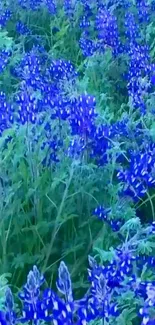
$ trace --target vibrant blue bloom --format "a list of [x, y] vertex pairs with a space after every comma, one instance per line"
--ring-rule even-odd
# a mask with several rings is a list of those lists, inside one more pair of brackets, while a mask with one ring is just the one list
[[64, 4], [64, 10], [69, 19], [72, 18], [73, 18], [73, 17], [75, 10], [76, 6], [76, 2], [73, 0], [63, 0]]
[[151, 11], [150, 13], [150, 7], [147, 1], [145, 0], [136, 0], [136, 4], [138, 11], [138, 17], [140, 22], [145, 22], [145, 23], [149, 21]]
[[66, 324], [71, 325], [72, 323], [73, 316], [74, 310], [74, 303], [67, 303], [51, 290], [50, 289], [46, 289], [43, 295], [43, 301], [45, 301], [47, 309], [50, 312], [52, 321], [53, 321], [53, 324], [60, 325]]
[[[153, 256], [149, 256], [141, 255], [137, 258], [137, 266], [140, 268], [142, 268], [142, 265], [147, 264], [149, 268], [154, 267], [155, 267], [155, 258]], [[155, 232], [155, 231], [154, 227], [153, 226], [151, 230], [152, 230], [150, 234], [154, 234]]]
[[58, 275], [57, 286], [58, 290], [65, 296], [66, 302], [72, 302], [73, 300], [72, 291], [72, 287], [70, 275], [68, 269], [63, 261], [60, 264], [58, 271]]
[[5, 299], [6, 315], [6, 319], [9, 323], [10, 324], [14, 324], [15, 322], [16, 314], [15, 316], [14, 307], [14, 301], [12, 293], [10, 289], [11, 288], [7, 288], [5, 295]]
[[20, 321], [25, 322], [29, 321], [27, 320], [33, 320], [37, 325], [37, 320], [50, 320], [52, 319], [49, 315], [46, 304], [46, 300], [41, 299], [40, 294], [40, 288], [42, 285], [44, 281], [44, 277], [40, 273], [36, 266], [33, 266], [33, 270], [29, 272], [28, 276], [27, 277], [27, 281], [21, 293], [19, 293], [19, 297], [23, 302], [23, 314], [20, 320]]
[[87, 137], [90, 137], [93, 133], [95, 127], [94, 122], [96, 115], [97, 117], [96, 111], [95, 113], [96, 100], [94, 96], [86, 95], [82, 95], [78, 97], [80, 98], [75, 99], [72, 105], [71, 115], [69, 119], [69, 121], [71, 128], [72, 135], [79, 135], [83, 137], [81, 138], [85, 138], [86, 143], [87, 141]]
[[2, 73], [7, 65], [12, 54], [11, 51], [8, 51], [4, 49], [5, 50], [0, 50], [0, 73]]
[[106, 3], [107, 7], [109, 8], [115, 6], [116, 8], [120, 8], [127, 9], [133, 4], [132, 0], [108, 0]]
[[18, 0], [19, 5], [24, 9], [38, 10], [43, 3], [43, 0]]
[[85, 139], [81, 138], [80, 139], [76, 139], [74, 138], [70, 143], [68, 148], [67, 153], [69, 157], [79, 158], [84, 152], [86, 148], [87, 147], [85, 143]]
[[16, 319], [17, 317], [14, 310], [14, 301], [12, 293], [10, 289], [11, 288], [7, 288], [5, 294], [5, 311], [0, 311], [0, 321], [2, 325], [12, 325], [16, 324]]
[[98, 207], [94, 210], [94, 215], [97, 215], [99, 219], [107, 221], [108, 217], [108, 215], [111, 211], [110, 207], [109, 209], [107, 208], [106, 210], [104, 207], [100, 206]]
[[1, 136], [4, 130], [7, 129], [12, 126], [12, 124], [14, 121], [14, 110], [12, 106], [7, 101], [5, 93], [1, 91], [0, 94], [0, 136]]
[[43, 0], [43, 4], [44, 2], [50, 14], [54, 15], [56, 12], [56, 5], [55, 0]]
[[88, 300], [87, 318], [89, 320], [94, 319], [98, 317], [104, 318], [105, 316], [106, 321], [109, 321], [109, 316], [113, 316], [117, 317], [119, 315], [117, 306], [115, 300], [111, 299], [112, 295], [112, 292], [116, 291], [115, 290], [115, 288], [119, 287], [119, 282], [121, 279], [119, 275], [118, 273], [117, 275], [116, 265], [114, 268], [110, 265], [106, 267], [95, 264], [92, 269], [88, 270], [89, 277], [89, 281], [91, 282], [90, 294], [90, 298]]
[[74, 80], [77, 76], [77, 72], [76, 72], [74, 67], [70, 61], [60, 60], [53, 60], [50, 65], [48, 69], [48, 71], [50, 74], [51, 78], [55, 79], [53, 80], [59, 82], [62, 80], [68, 79], [66, 80], [72, 79]]
[[122, 181], [124, 184], [124, 194], [126, 191], [126, 193], [130, 191], [131, 194], [135, 199], [139, 197], [143, 197], [149, 188], [155, 186], [155, 182], [154, 171], [155, 168], [154, 163], [154, 154], [155, 150], [154, 148], [154, 144], [152, 144], [140, 152], [131, 152], [131, 154], [129, 162], [129, 168], [123, 169], [125, 168], [121, 168], [121, 169], [117, 174], [118, 179]]
[[81, 29], [82, 28], [85, 29], [86, 27], [86, 30], [89, 26], [90, 28], [90, 22], [88, 17], [87, 16], [83, 16], [81, 20], [79, 25]]
[[79, 45], [83, 55], [86, 57], [93, 56], [93, 55], [96, 51], [100, 49], [100, 44], [99, 44], [90, 38], [89, 32], [88, 31], [84, 31], [81, 36], [79, 41]]
[[16, 29], [17, 33], [21, 34], [22, 35], [30, 35], [31, 33], [30, 29], [24, 24], [23, 25], [22, 21], [18, 21], [16, 24]]
[[34, 91], [35, 90], [39, 88], [40, 90], [41, 80], [41, 62], [40, 58], [36, 55], [34, 49], [31, 49], [33, 50], [29, 53], [25, 55], [17, 69], [17, 73], [22, 80], [25, 80], [26, 85], [29, 86], [33, 87]]
[[134, 14], [130, 12], [127, 12], [125, 15], [125, 27], [126, 29], [125, 33], [127, 37], [130, 42], [135, 42], [140, 36], [139, 26], [137, 25]]
[[62, 148], [63, 144], [63, 140], [58, 136], [53, 134], [52, 130], [48, 133], [45, 125], [44, 132], [44, 136], [46, 136], [47, 140], [43, 142], [41, 148], [42, 150], [46, 150], [46, 156], [43, 161], [43, 165], [48, 166], [53, 162], [57, 163], [60, 161], [59, 156], [59, 150]]
[[0, 16], [0, 26], [1, 28], [5, 27], [10, 18], [11, 18], [12, 14], [10, 10], [8, 9], [6, 9]]
[[33, 123], [32, 124], [36, 123], [38, 116], [38, 114], [41, 110], [41, 108], [39, 100], [36, 98], [35, 93], [32, 93], [30, 89], [25, 87], [15, 96], [15, 101], [17, 105], [17, 119], [16, 117], [17, 122], [23, 124], [23, 125], [29, 122]]
[[128, 54], [130, 58], [128, 76], [128, 82], [127, 87], [129, 95], [129, 97], [131, 100], [133, 107], [138, 108], [139, 108], [143, 115], [146, 111], [145, 98], [148, 94], [149, 91], [151, 87], [150, 83], [149, 83], [151, 79], [151, 75], [153, 74], [153, 67], [151, 63], [149, 52], [149, 47], [146, 45], [138, 45], [136, 42], [134, 43], [131, 42], [130, 46], [128, 50]]
[[154, 320], [153, 318], [152, 320], [150, 313], [150, 309], [153, 307], [155, 307], [155, 285], [151, 284], [153, 283], [148, 283], [146, 287], [146, 293], [147, 297], [144, 304], [144, 308], [143, 306], [139, 311], [140, 315], [143, 316], [142, 325], [148, 325], [153, 324]]
[[120, 42], [118, 32], [117, 20], [115, 16], [110, 13], [110, 11], [104, 8], [99, 8], [98, 13], [96, 19], [96, 29], [98, 34], [98, 38], [103, 46], [103, 47], [107, 46], [111, 48], [114, 53], [120, 52], [118, 50], [120, 47]]
[[112, 148], [111, 138], [112, 134], [111, 127], [107, 125], [100, 125], [94, 129], [93, 140], [92, 144], [91, 145], [91, 157], [95, 159], [96, 163], [100, 166], [100, 165], [104, 165], [108, 160], [108, 156], [107, 154], [108, 150]]

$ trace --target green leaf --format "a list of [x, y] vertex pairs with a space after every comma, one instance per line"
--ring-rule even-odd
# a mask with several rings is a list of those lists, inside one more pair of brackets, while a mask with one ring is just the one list
[[115, 256], [114, 250], [112, 248], [111, 251], [105, 251], [99, 248], [95, 247], [94, 248], [93, 250], [98, 253], [101, 260], [101, 262], [110, 261], [108, 262], [112, 261], [112, 260]]
[[154, 247], [154, 243], [151, 242], [145, 239], [143, 241], [142, 239], [138, 246], [138, 251], [139, 253], [149, 255], [151, 252], [152, 254], [152, 248]]
[[116, 319], [116, 321], [117, 325], [133, 325], [133, 322], [134, 320], [137, 316], [137, 314], [134, 308], [130, 308], [128, 309], [124, 309], [120, 316]]

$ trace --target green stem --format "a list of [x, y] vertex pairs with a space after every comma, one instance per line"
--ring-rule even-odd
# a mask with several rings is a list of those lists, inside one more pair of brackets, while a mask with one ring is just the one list
[[66, 198], [68, 194], [68, 190], [73, 176], [74, 170], [73, 165], [70, 172], [70, 176], [63, 195], [62, 199], [57, 215], [55, 222], [55, 224], [51, 238], [51, 240], [46, 254], [44, 264], [42, 270], [43, 274], [44, 273], [48, 263], [51, 253], [54, 241], [57, 234], [60, 228], [59, 221], [64, 205]]
[[150, 203], [152, 214], [153, 221], [155, 221], [155, 212], [152, 200], [150, 196], [149, 192], [147, 192], [147, 195]]
[[90, 242], [87, 249], [86, 250], [85, 254], [79, 261], [78, 263], [77, 261], [75, 268], [72, 269], [71, 276], [74, 277], [76, 276], [79, 271], [80, 267], [84, 264], [88, 257], [88, 255], [93, 246], [94, 243], [98, 238], [103, 237], [105, 236], [103, 234], [105, 227], [104, 225], [101, 230], [99, 230], [92, 240]]
[[143, 203], [139, 204], [139, 203], [135, 205], [135, 209], [137, 210], [138, 209], [144, 205], [149, 201], [150, 201], [151, 198], [151, 202], [153, 198], [154, 199], [155, 198], [155, 194], [151, 195], [153, 196], [148, 196], [150, 197], [145, 200], [141, 202]]

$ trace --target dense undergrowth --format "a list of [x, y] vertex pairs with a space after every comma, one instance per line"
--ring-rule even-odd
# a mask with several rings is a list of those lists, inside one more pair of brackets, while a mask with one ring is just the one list
[[[147, 0], [1, 0], [0, 7], [0, 198], [0, 321], [2, 325], [29, 322], [36, 324], [51, 322], [55, 325], [81, 324], [104, 325], [117, 323], [117, 325], [155, 325], [155, 319], [155, 167], [155, 1]], [[43, 283], [44, 292], [40, 296], [40, 288]], [[23, 283], [27, 283], [22, 290]]]

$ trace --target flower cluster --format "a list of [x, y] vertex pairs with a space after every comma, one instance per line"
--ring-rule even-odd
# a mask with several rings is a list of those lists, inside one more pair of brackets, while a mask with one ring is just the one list
[[[151, 59], [147, 42], [141, 42], [142, 34], [140, 30], [140, 26], [137, 23], [136, 17], [132, 12], [127, 12], [125, 16], [125, 34], [128, 41], [126, 45], [126, 51], [129, 57], [128, 74], [128, 82], [127, 86], [129, 97], [131, 103], [134, 108], [138, 108], [143, 115], [146, 111], [146, 100], [151, 88], [151, 82], [154, 69], [154, 64], [151, 63]], [[148, 20], [147, 16], [148, 12], [148, 6], [145, 0], [143, 1], [137, 1], [137, 5], [139, 9], [139, 15], [141, 16], [140, 20], [144, 20], [144, 21]]]
[[139, 27], [136, 22], [134, 14], [130, 12], [127, 12], [125, 15], [125, 34], [127, 38], [129, 41], [130, 42], [134, 43], [140, 35], [139, 28]]
[[77, 72], [76, 72], [74, 67], [70, 61], [60, 60], [53, 60], [50, 65], [48, 69], [50, 76], [55, 82], [60, 82], [62, 80], [70, 79], [74, 80], [77, 76]]
[[149, 20], [150, 16], [150, 7], [147, 1], [145, 0], [137, 0], [136, 3], [136, 4], [138, 11], [138, 17], [140, 22], [145, 22], [146, 24]]
[[118, 231], [123, 223], [123, 221], [119, 218], [116, 219], [111, 217], [112, 213], [111, 208], [104, 208], [103, 206], [99, 206], [94, 210], [93, 214], [99, 218], [100, 219], [104, 221], [110, 226], [113, 231]]
[[69, 19], [72, 18], [73, 15], [75, 10], [76, 3], [72, 0], [65, 0], [63, 1], [64, 3], [64, 10]]
[[[60, 264], [58, 271], [58, 278], [56, 284], [59, 293], [55, 293], [52, 289], [48, 288], [41, 292], [41, 287], [44, 282], [44, 277], [35, 265], [27, 277], [27, 281], [19, 295], [19, 297], [22, 302], [22, 315], [16, 312], [12, 294], [10, 289], [6, 289], [6, 297], [4, 310], [0, 312], [0, 320], [3, 325], [8, 324], [17, 324], [32, 321], [37, 324], [39, 320], [61, 325], [81, 325], [88, 324], [93, 320], [101, 319], [107, 322], [115, 319], [121, 315], [123, 308], [119, 302], [119, 297], [124, 295], [126, 291], [135, 293], [137, 298], [137, 303], [139, 307], [139, 314], [143, 317], [142, 324], [151, 324], [152, 316], [152, 310], [155, 306], [155, 295], [154, 282], [141, 280], [142, 270], [136, 266], [140, 258], [135, 254], [138, 247], [138, 240], [140, 243], [143, 237], [139, 234], [130, 237], [124, 244], [112, 251], [112, 257], [110, 262], [106, 261], [103, 265], [98, 264], [94, 258], [89, 256], [88, 280], [90, 285], [88, 290], [80, 300], [75, 300], [73, 294], [71, 278], [67, 267], [63, 261]], [[143, 235], [149, 234], [150, 226], [142, 231]], [[137, 278], [135, 275], [135, 269], [137, 273]], [[143, 300], [143, 306], [141, 306]]]
[[92, 56], [99, 48], [99, 44], [90, 38], [90, 35], [88, 31], [84, 31], [81, 36], [79, 41], [79, 45], [83, 55], [86, 57]]
[[42, 4], [44, 2], [41, 0], [18, 0], [18, 2], [21, 8], [24, 9], [38, 10]]
[[50, 164], [51, 162], [52, 161], [56, 163], [60, 161], [59, 156], [59, 152], [60, 150], [63, 146], [63, 138], [61, 134], [61, 130], [60, 128], [58, 133], [58, 131], [54, 133], [55, 130], [51, 128], [51, 127], [50, 123], [46, 123], [44, 127], [44, 133], [46, 137], [42, 144], [41, 149], [48, 153], [47, 154], [43, 161], [43, 164], [47, 165], [46, 166]]
[[96, 128], [94, 134], [94, 140], [91, 147], [91, 156], [94, 157], [98, 165], [104, 165], [108, 160], [108, 155], [107, 157], [108, 149], [112, 148], [111, 147], [111, 141], [110, 143], [111, 134], [111, 130], [110, 126], [106, 125], [101, 125], [97, 127]]
[[142, 317], [143, 315], [142, 325], [149, 325], [154, 324], [155, 318], [155, 313], [153, 316], [151, 313], [151, 309], [152, 311], [154, 306], [155, 308], [155, 282], [153, 283], [148, 283], [146, 287], [146, 293], [147, 297], [144, 304], [144, 307], [140, 308], [139, 312]]
[[151, 67], [149, 53], [149, 49], [147, 45], [141, 46], [143, 45], [131, 44], [131, 46], [129, 52], [130, 60], [129, 71], [128, 75], [129, 81], [127, 86], [129, 94], [129, 98], [130, 97], [132, 101], [133, 107], [140, 109], [140, 111], [144, 114], [146, 109], [145, 100], [145, 98], [149, 90], [150, 84], [149, 85], [150, 77], [150, 73], [152, 69]]
[[3, 27], [4, 28], [9, 20], [10, 20], [12, 14], [10, 10], [8, 9], [6, 9], [0, 16], [0, 27], [2, 28]]
[[14, 102], [17, 108], [16, 111], [16, 121], [20, 124], [24, 124], [30, 121], [33, 125], [37, 121], [38, 113], [43, 110], [41, 98], [41, 91], [44, 91], [44, 84], [43, 79], [41, 73], [41, 61], [35, 52], [35, 47], [30, 53], [26, 54], [24, 58], [21, 60], [20, 64], [16, 68], [14, 73], [20, 80], [19, 89], [18, 93], [14, 97]]
[[17, 122], [24, 125], [24, 124], [29, 122], [34, 123], [36, 122], [37, 118], [38, 112], [41, 111], [40, 103], [35, 96], [35, 94], [30, 91], [29, 90], [28, 88], [24, 87], [18, 95], [16, 95], [16, 104], [18, 105]]
[[56, 12], [56, 5], [55, 0], [44, 0], [43, 3], [44, 5], [45, 3], [45, 5], [48, 10], [50, 14], [54, 15]]
[[122, 168], [117, 174], [118, 179], [122, 181], [124, 184], [123, 192], [134, 198], [135, 199], [143, 197], [146, 193], [149, 188], [154, 186], [155, 182], [155, 175], [154, 154], [154, 143], [152, 143], [143, 150], [140, 152], [131, 152], [130, 154], [129, 167], [127, 168]]
[[119, 39], [117, 22], [116, 17], [110, 13], [110, 11], [104, 8], [99, 8], [97, 17], [96, 18], [96, 29], [98, 34], [98, 38], [104, 47], [107, 46], [111, 48], [112, 48], [113, 52], [116, 53], [117, 53], [119, 48], [120, 48], [120, 43]]
[[35, 90], [37, 90], [39, 87], [40, 89], [41, 79], [41, 73], [40, 75], [41, 69], [41, 61], [37, 54], [35, 52], [35, 47], [32, 51], [26, 54], [21, 61], [19, 66], [16, 67], [16, 72], [19, 77], [26, 85], [31, 87]]
[[8, 51], [4, 49], [2, 50], [0, 50], [0, 73], [2, 73], [7, 65], [12, 54], [11, 51]]
[[48, 315], [46, 307], [46, 304], [40, 301], [40, 288], [44, 281], [44, 277], [41, 275], [36, 266], [34, 266], [32, 271], [30, 271], [27, 277], [27, 281], [26, 284], [23, 289], [23, 292], [19, 293], [20, 298], [23, 302], [23, 310], [22, 321], [33, 320], [41, 319], [46, 320], [48, 319]]
[[88, 136], [90, 137], [93, 132], [94, 126], [94, 120], [96, 116], [95, 108], [96, 102], [96, 100], [94, 96], [86, 95], [82, 95], [78, 97], [80, 98], [75, 99], [73, 103], [72, 104], [72, 108], [71, 115], [69, 119], [69, 121], [73, 135], [79, 134], [81, 137], [86, 139], [86, 142]]
[[80, 25], [81, 28], [85, 29], [86, 27], [86, 30], [89, 26], [90, 28], [90, 22], [89, 17], [84, 15], [81, 20], [79, 25]]
[[27, 36], [31, 34], [31, 32], [29, 28], [23, 23], [21, 22], [23, 21], [18, 21], [16, 24], [16, 29], [17, 33], [19, 33], [21, 35], [27, 35]]
[[70, 157], [80, 158], [79, 157], [84, 153], [87, 146], [87, 144], [86, 144], [84, 139], [80, 138], [81, 139], [77, 138], [73, 138], [75, 139], [71, 140], [67, 151], [67, 155]]
[[1, 91], [0, 94], [0, 136], [2, 136], [4, 130], [5, 130], [11, 126], [14, 121], [14, 110], [12, 106], [7, 101], [5, 93]]

